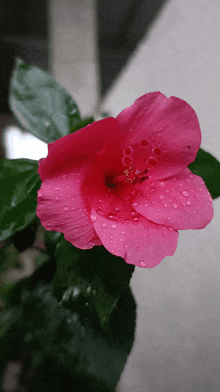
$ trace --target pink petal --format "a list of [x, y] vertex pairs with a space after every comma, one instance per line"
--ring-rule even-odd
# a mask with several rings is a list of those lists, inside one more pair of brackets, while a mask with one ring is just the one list
[[54, 177], [50, 180], [48, 179], [44, 180], [38, 193], [38, 203], [36, 212], [41, 221], [42, 225], [49, 231], [56, 231], [64, 233], [65, 238], [75, 246], [81, 249], [89, 249], [96, 245], [101, 245], [100, 239], [98, 237], [88, 216], [87, 206], [85, 205], [80, 188], [82, 183], [82, 172], [78, 177], [77, 173], [69, 173], [63, 175]]
[[131, 147], [133, 150], [133, 165], [136, 169], [143, 170], [149, 168], [148, 175], [155, 179], [161, 179], [177, 173], [181, 171], [191, 163], [196, 157], [201, 141], [201, 132], [196, 114], [192, 108], [184, 101], [175, 97], [168, 98], [159, 92], [144, 95], [136, 100], [133, 105], [123, 110], [117, 117], [121, 131], [126, 137], [126, 141], [123, 147]]
[[42, 181], [55, 175], [62, 174], [73, 171], [78, 171], [85, 165], [90, 165], [94, 163], [97, 157], [97, 153], [105, 150], [107, 146], [112, 146], [113, 149], [116, 143], [121, 145], [122, 136], [116, 119], [112, 118], [108, 118], [93, 123], [84, 128], [83, 128], [72, 134], [70, 134], [59, 139], [52, 143], [48, 144], [48, 154], [46, 158], [41, 161], [38, 171]]
[[188, 168], [176, 175], [161, 181], [149, 182], [145, 182], [143, 186], [144, 190], [142, 195], [136, 198], [134, 207], [137, 212], [146, 218], [158, 224], [169, 226], [177, 230], [190, 229], [200, 229], [205, 227], [211, 220], [213, 216], [213, 212], [212, 199], [202, 179], [198, 176], [192, 174]]
[[164, 257], [173, 255], [176, 249], [178, 237], [178, 232], [172, 229], [157, 225], [139, 216], [138, 220], [134, 223], [130, 222], [128, 223], [120, 221], [110, 221], [104, 217], [97, 214], [96, 210], [92, 210], [93, 221], [94, 227], [104, 246], [109, 252], [117, 256], [124, 258], [127, 263], [136, 265], [142, 267], [152, 268], [161, 262]]

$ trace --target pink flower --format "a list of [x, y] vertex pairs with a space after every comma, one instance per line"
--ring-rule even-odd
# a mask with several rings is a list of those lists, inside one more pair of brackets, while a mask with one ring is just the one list
[[192, 174], [187, 167], [196, 157], [201, 141], [201, 133], [197, 117], [193, 109], [184, 101], [175, 97], [168, 98], [159, 92], [153, 92], [145, 95], [136, 100], [132, 106], [125, 109], [115, 118], [108, 118], [91, 124], [48, 145], [48, 156], [40, 162], [39, 171], [42, 182], [38, 195], [37, 214], [46, 230], [63, 232], [65, 238], [78, 248], [89, 249], [96, 245], [103, 245], [110, 252], [125, 259], [127, 263], [150, 268], [156, 266], [164, 257], [173, 255], [176, 249], [178, 237], [178, 230], [204, 228], [211, 220], [213, 216], [212, 199], [201, 178]]

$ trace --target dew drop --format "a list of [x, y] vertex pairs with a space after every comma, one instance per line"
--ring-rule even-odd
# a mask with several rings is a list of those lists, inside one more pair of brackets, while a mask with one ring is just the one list
[[187, 197], [188, 195], [189, 197], [189, 192], [185, 191], [182, 192], [183, 196]]
[[125, 243], [124, 246], [127, 250], [128, 246], [127, 243], [126, 245]]
[[49, 122], [45, 122], [46, 127], [49, 127], [50, 123]]
[[124, 240], [121, 238], [120, 241], [121, 242]]
[[111, 227], [113, 230], [117, 228], [118, 227], [114, 224], [112, 225], [111, 226]]
[[104, 228], [108, 227], [107, 226], [107, 224], [103, 223], [102, 226]]
[[180, 183], [179, 182], [179, 186], [182, 186], [184, 184]]
[[59, 191], [60, 189], [60, 187], [55, 187], [55, 189]]
[[59, 196], [57, 196], [54, 198], [58, 201], [59, 200]]
[[127, 218], [126, 223], [130, 223], [130, 219], [129, 221]]
[[165, 187], [165, 183], [163, 182], [161, 182], [159, 183], [160, 187], [164, 188]]
[[114, 210], [117, 212], [120, 210], [117, 206]]
[[172, 232], [173, 231], [175, 230], [171, 227], [168, 227], [168, 230]]
[[92, 222], [95, 222], [96, 220], [96, 216], [92, 214], [91, 217], [90, 217]]
[[155, 188], [152, 188], [150, 191], [152, 194], [155, 190]]
[[127, 166], [132, 164], [132, 158], [129, 156], [123, 156], [122, 161], [123, 165]]
[[148, 141], [146, 140], [142, 140], [141, 142], [141, 146], [145, 147], [148, 146]]
[[128, 146], [128, 147], [124, 149], [123, 154], [128, 155], [132, 155], [133, 154], [133, 150], [131, 146]]
[[108, 236], [110, 237], [108, 238], [113, 239], [113, 235], [112, 234]]
[[146, 263], [143, 261], [142, 261], [139, 263], [140, 267], [146, 267]]
[[192, 179], [193, 177], [192, 173], [191, 175], [190, 173], [189, 178]]
[[143, 205], [145, 206], [143, 207], [148, 207], [148, 203], [147, 203]]
[[162, 196], [159, 197], [161, 200], [164, 199], [164, 195], [160, 195]]
[[137, 204], [136, 202], [132, 204], [133, 207], [137, 207], [138, 206], [138, 202]]
[[163, 205], [166, 207], [169, 205], [165, 204]]
[[155, 148], [153, 151], [155, 155], [160, 155], [161, 154], [161, 150], [159, 148]]
[[38, 191], [38, 197], [42, 197], [43, 194], [42, 191]]
[[189, 206], [191, 205], [191, 201], [186, 201], [186, 205]]
[[148, 163], [152, 166], [156, 165], [157, 161], [154, 157], [150, 157], [148, 161]]
[[102, 216], [103, 215], [103, 211], [99, 208], [98, 210], [97, 208], [97, 213]]
[[68, 210], [68, 206], [64, 206], [64, 211], [67, 211]]
[[122, 232], [123, 236], [125, 233], [123, 230]]

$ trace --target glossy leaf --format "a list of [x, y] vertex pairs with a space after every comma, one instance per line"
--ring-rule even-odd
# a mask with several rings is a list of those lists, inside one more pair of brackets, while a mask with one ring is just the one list
[[18, 59], [11, 79], [10, 86], [9, 101], [10, 107], [22, 127], [28, 132], [47, 143], [52, 142], [70, 133], [72, 129], [81, 121], [78, 109], [75, 103], [71, 97], [55, 80], [50, 74], [34, 66], [29, 66]]
[[[87, 319], [82, 320], [79, 313], [60, 307], [57, 301], [50, 293], [49, 286], [40, 284], [33, 292], [23, 290], [20, 306], [11, 309], [7, 309], [1, 313], [0, 322], [0, 330], [2, 334], [0, 340], [0, 364], [6, 364], [8, 360], [15, 359], [23, 362], [23, 372], [27, 377], [21, 378], [27, 392], [55, 391], [76, 392], [114, 392], [134, 340], [135, 318], [135, 304], [131, 292], [127, 289], [119, 301], [112, 315], [107, 332], [103, 330], [98, 326]], [[24, 358], [31, 358], [27, 362]]]
[[110, 316], [117, 304], [117, 302], [124, 291], [129, 285], [132, 274], [134, 270], [134, 266], [126, 263], [122, 258], [114, 256], [110, 253], [102, 246], [98, 246], [88, 250], [81, 250], [75, 247], [64, 239], [58, 244], [56, 254], [57, 266], [57, 270], [54, 277], [52, 289], [54, 294], [63, 306], [70, 308], [79, 309], [80, 312], [91, 317], [97, 314], [100, 323], [103, 327], [108, 321]]
[[37, 174], [38, 165], [36, 161], [27, 159], [22, 159], [12, 160], [2, 159], [0, 162], [0, 179], [1, 187], [0, 210], [0, 241], [4, 240], [25, 228], [34, 220], [36, 216], [35, 212], [37, 203], [37, 191], [40, 187], [41, 182], [38, 173]]
[[194, 162], [192, 162], [189, 166], [189, 170], [190, 168], [191, 172], [203, 178], [207, 188], [209, 191], [213, 199], [214, 199], [220, 196], [220, 162], [214, 157], [209, 153], [201, 149], [199, 149], [197, 156]]

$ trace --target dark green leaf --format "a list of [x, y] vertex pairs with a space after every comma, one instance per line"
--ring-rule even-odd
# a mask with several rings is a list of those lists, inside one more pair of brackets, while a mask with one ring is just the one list
[[40, 285], [32, 292], [24, 291], [21, 300], [20, 306], [4, 311], [0, 320], [0, 328], [2, 335], [0, 342], [0, 364], [6, 363], [10, 359], [22, 360], [23, 364], [23, 372], [27, 376], [21, 378], [28, 392], [60, 391], [71, 392], [114, 392], [125, 363], [133, 344], [135, 324], [135, 304], [130, 289], [126, 290], [115, 308], [109, 323], [109, 328], [106, 332], [86, 318], [83, 322], [78, 313], [58, 306], [57, 300], [50, 293], [49, 286]]
[[213, 199], [214, 199], [220, 196], [220, 164], [216, 158], [215, 158], [209, 153], [201, 149], [199, 149], [197, 156], [194, 162], [193, 162], [189, 165], [189, 169], [190, 169], [192, 173], [201, 177], [204, 181]]
[[11, 78], [9, 101], [10, 107], [18, 121], [25, 130], [47, 143], [52, 142], [70, 133], [73, 127], [81, 120], [77, 106], [71, 97], [54, 79], [50, 74], [34, 66], [25, 65], [19, 58]]
[[11, 237], [11, 242], [15, 245], [16, 249], [20, 252], [22, 252], [26, 249], [30, 247], [31, 247], [35, 240], [37, 230], [39, 223], [39, 219], [36, 217], [31, 223], [31, 224], [26, 227], [22, 230], [15, 234], [15, 235]]
[[21, 264], [19, 258], [19, 253], [18, 251], [13, 244], [9, 241], [7, 241], [4, 246], [0, 249], [0, 274], [1, 274], [9, 268], [21, 268]]
[[110, 253], [102, 246], [98, 246], [88, 250], [81, 250], [75, 247], [64, 239], [57, 245], [56, 261], [57, 259], [57, 270], [55, 274], [52, 287], [54, 295], [60, 300], [62, 305], [70, 308], [79, 309], [80, 312], [91, 317], [97, 312], [101, 326], [106, 324], [120, 297], [128, 286], [135, 266], [126, 263], [122, 258], [114, 256]]
[[37, 203], [37, 191], [40, 187], [41, 182], [38, 173], [37, 174], [38, 165], [36, 161], [27, 159], [22, 159], [12, 160], [2, 159], [0, 162], [0, 179], [1, 187], [0, 210], [1, 213], [0, 218], [0, 242], [20, 231], [29, 225], [34, 220], [36, 216], [35, 212]]
[[44, 237], [44, 241], [46, 248], [47, 253], [54, 257], [55, 256], [57, 244], [63, 239], [63, 234], [58, 232], [52, 231], [45, 231]]
[[80, 129], [85, 127], [90, 124], [94, 122], [94, 118], [92, 117], [88, 118], [86, 118], [81, 121], [72, 128], [71, 133], [75, 132]]

